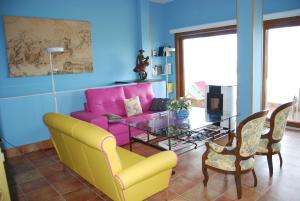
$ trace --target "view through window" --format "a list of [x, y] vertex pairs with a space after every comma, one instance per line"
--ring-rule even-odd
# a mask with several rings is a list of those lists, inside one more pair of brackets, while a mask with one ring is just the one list
[[194, 105], [202, 107], [204, 106], [205, 92], [206, 85], [213, 85], [228, 86], [237, 85], [237, 34], [227, 34], [186, 39], [183, 40], [184, 71], [185, 81], [185, 96], [194, 100]]
[[299, 122], [300, 118], [299, 111], [300, 82], [299, 76], [300, 74], [300, 59], [299, 55], [300, 49], [300, 26], [294, 26], [292, 27], [274, 28], [267, 31], [267, 66], [266, 89], [266, 107], [271, 110], [273, 110], [281, 104], [285, 103], [294, 99], [297, 103], [290, 114], [289, 119], [290, 120]]

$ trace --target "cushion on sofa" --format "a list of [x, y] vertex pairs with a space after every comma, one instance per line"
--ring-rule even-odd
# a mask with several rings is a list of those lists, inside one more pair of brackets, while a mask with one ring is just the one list
[[170, 101], [170, 99], [168, 98], [154, 98], [152, 101], [151, 105], [149, 109], [151, 111], [165, 111], [169, 108], [167, 108], [168, 104]]
[[143, 112], [144, 112], [148, 111], [152, 102], [153, 97], [154, 99], [154, 94], [151, 83], [138, 83], [140, 84], [125, 86], [123, 87], [125, 96], [127, 99], [135, 96], [139, 96], [139, 98]]
[[127, 99], [124, 99], [124, 103], [127, 114], [128, 117], [139, 114], [142, 114], [143, 113], [139, 99], [138, 95], [137, 97], [136, 95], [135, 97]]
[[125, 97], [124, 92], [122, 87], [112, 87], [110, 88], [90, 89], [86, 90], [85, 93], [87, 101], [88, 108], [89, 108], [91, 112], [102, 114], [108, 114], [110, 113], [122, 116], [126, 116], [126, 113], [124, 105], [124, 101]]

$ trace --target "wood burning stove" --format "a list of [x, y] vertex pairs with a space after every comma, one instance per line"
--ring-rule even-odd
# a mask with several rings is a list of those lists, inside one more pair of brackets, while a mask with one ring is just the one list
[[223, 95], [221, 92], [221, 86], [209, 85], [209, 90], [207, 94], [207, 102], [206, 107], [208, 115], [209, 114], [216, 114], [222, 115], [223, 111]]

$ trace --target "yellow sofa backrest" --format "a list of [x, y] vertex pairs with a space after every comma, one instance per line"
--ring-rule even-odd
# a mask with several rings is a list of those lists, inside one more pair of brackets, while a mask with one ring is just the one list
[[44, 122], [48, 127], [51, 134], [51, 138], [60, 160], [71, 169], [109, 196], [114, 200], [121, 200], [121, 199], [117, 191], [117, 187], [114, 181], [114, 175], [122, 169], [122, 165], [117, 151], [115, 138], [105, 130], [93, 125], [68, 116], [55, 113], [48, 113], [44, 115]]

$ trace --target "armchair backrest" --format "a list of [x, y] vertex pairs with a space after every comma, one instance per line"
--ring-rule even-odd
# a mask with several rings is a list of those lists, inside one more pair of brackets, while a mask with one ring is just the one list
[[53, 143], [60, 160], [71, 169], [73, 170], [85, 179], [115, 200], [121, 200], [118, 193], [117, 187], [114, 180], [114, 175], [122, 169], [121, 162], [116, 147], [116, 142], [114, 136], [99, 127], [76, 119], [65, 115], [54, 113], [48, 113], [44, 115], [44, 122], [48, 127], [51, 134], [51, 139]]
[[293, 102], [289, 102], [280, 106], [274, 110], [271, 116], [270, 121], [270, 132], [272, 139], [278, 141], [282, 139], [285, 129], [289, 112], [290, 111], [292, 106], [295, 103]]
[[238, 155], [239, 155], [244, 158], [248, 158], [253, 156], [255, 154], [258, 147], [262, 132], [264, 123], [265, 122], [268, 111], [262, 111], [253, 114], [248, 117], [241, 122], [238, 127], [237, 132], [237, 147]]

